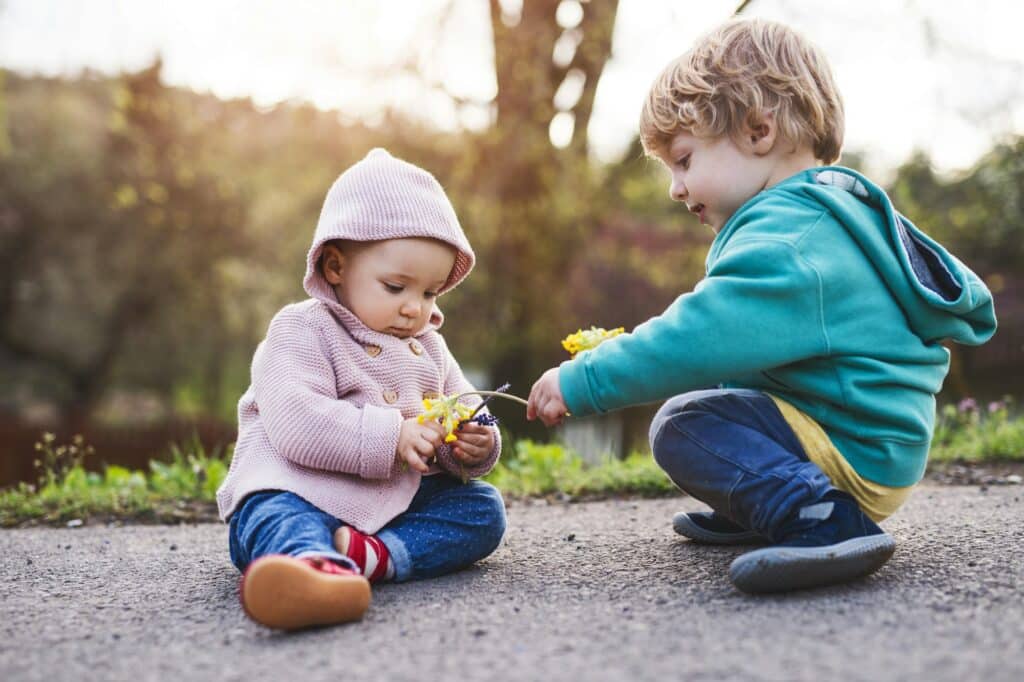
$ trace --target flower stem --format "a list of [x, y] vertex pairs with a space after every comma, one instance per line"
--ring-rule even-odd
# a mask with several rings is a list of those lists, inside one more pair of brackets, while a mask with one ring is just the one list
[[528, 401], [520, 397], [510, 394], [502, 392], [481, 390], [482, 391], [470, 391], [459, 394], [456, 399], [471, 395], [487, 396], [503, 398], [515, 401], [528, 406]]

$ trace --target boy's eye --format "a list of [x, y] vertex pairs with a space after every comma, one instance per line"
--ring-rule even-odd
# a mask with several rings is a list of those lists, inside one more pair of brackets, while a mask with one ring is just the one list
[[396, 294], [400, 293], [405, 289], [402, 286], [384, 282], [384, 286], [389, 293]]

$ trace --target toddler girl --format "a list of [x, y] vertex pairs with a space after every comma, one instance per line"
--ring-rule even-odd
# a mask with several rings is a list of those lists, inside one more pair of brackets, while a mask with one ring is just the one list
[[476, 259], [444, 191], [432, 175], [377, 148], [339, 177], [328, 193], [308, 256], [304, 287], [311, 299], [284, 307], [273, 319], [252, 363], [251, 384], [239, 402], [239, 435], [230, 470], [217, 495], [220, 517], [229, 523], [230, 556], [242, 573], [240, 597], [247, 615], [266, 626], [290, 629], [359, 619], [370, 603], [370, 581], [424, 579], [457, 570], [489, 555], [499, 544], [505, 529], [504, 501], [493, 485], [469, 479], [485, 475], [495, 464], [500, 452], [500, 437], [495, 427], [465, 422], [450, 447], [443, 445], [444, 431], [438, 422], [417, 423], [424, 399], [473, 390], [438, 332], [443, 320], [435, 299], [465, 278]]

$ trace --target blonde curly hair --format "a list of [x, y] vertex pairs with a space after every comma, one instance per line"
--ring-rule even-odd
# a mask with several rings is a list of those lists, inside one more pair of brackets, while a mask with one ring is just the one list
[[773, 115], [781, 136], [793, 143], [809, 145], [818, 160], [826, 164], [835, 162], [840, 156], [844, 133], [844, 112], [842, 100], [823, 52], [798, 32], [780, 23], [756, 19], [730, 20], [699, 39], [693, 48], [669, 64], [652, 85], [642, 110], [640, 122], [641, 141], [647, 154], [663, 152], [677, 133], [684, 131], [700, 137], [737, 136], [745, 126], [755, 127], [768, 115]]

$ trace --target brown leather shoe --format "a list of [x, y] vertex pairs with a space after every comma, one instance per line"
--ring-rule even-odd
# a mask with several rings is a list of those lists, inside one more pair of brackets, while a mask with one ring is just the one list
[[244, 610], [250, 618], [268, 627], [289, 630], [321, 625], [339, 624], [360, 619], [369, 606], [371, 595], [369, 582], [362, 576], [327, 559], [317, 558], [296, 558], [284, 555], [269, 555], [252, 562], [241, 577], [239, 596]]

